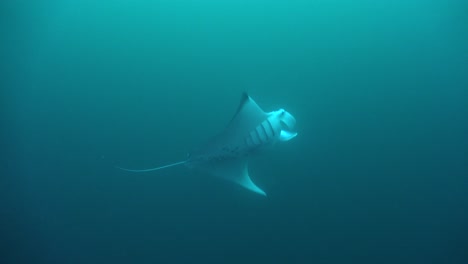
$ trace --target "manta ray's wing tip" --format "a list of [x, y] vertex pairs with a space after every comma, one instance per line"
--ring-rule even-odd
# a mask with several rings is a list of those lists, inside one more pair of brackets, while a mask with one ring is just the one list
[[265, 197], [267, 197], [267, 195], [264, 191], [259, 188], [257, 189], [259, 190], [255, 190], [253, 191]]

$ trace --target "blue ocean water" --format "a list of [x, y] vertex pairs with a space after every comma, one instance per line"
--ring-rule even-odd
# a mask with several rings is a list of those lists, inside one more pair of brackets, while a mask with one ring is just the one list
[[[1, 34], [0, 150], [0, 221], [1, 263], [468, 263], [468, 4], [461, 0], [398, 0], [394, 1], [346, 0], [313, 1], [243, 0], [149, 0], [45, 1], [5, 2], [0, 5]], [[245, 90], [268, 112], [283, 107], [296, 116], [299, 136], [250, 161], [249, 169], [254, 181], [269, 194], [266, 198], [229, 183], [180, 167], [149, 174], [130, 174], [114, 169], [115, 165], [137, 168], [153, 167], [184, 159], [189, 151], [224, 128], [233, 115]]]

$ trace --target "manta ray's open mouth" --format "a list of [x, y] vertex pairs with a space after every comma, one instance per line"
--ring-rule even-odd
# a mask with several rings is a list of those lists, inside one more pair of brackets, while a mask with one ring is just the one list
[[288, 112], [283, 109], [280, 109], [281, 112], [280, 112], [279, 116], [281, 128], [280, 140], [283, 141], [287, 141], [297, 136], [297, 132], [294, 131], [295, 126], [296, 122], [295, 118]]

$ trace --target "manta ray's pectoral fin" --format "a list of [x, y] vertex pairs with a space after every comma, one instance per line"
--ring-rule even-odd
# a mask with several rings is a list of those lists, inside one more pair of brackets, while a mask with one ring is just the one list
[[247, 189], [256, 193], [266, 196], [266, 193], [256, 185], [250, 178], [247, 167], [247, 159], [237, 159], [235, 160], [228, 160], [217, 163], [209, 168], [207, 168], [209, 172], [213, 175], [224, 179], [238, 184]]

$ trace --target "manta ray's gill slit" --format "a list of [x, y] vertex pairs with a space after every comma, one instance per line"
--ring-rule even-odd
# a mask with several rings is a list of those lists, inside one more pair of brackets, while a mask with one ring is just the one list
[[270, 119], [267, 119], [266, 121], [269, 126], [270, 130], [272, 134], [272, 137], [275, 137], [276, 135], [276, 133], [274, 129], [272, 124], [271, 123]]
[[264, 134], [264, 130], [262, 125], [260, 123], [260, 125], [256, 127], [256, 132], [259, 138], [260, 142], [264, 144], [267, 143], [267, 136], [265, 132]]
[[266, 135], [267, 141], [270, 139], [270, 136], [266, 129], [264, 125], [265, 122], [261, 122], [263, 123], [260, 125], [262, 129], [264, 134]]
[[[266, 140], [264, 135], [263, 138], [260, 134], [261, 128], [258, 126], [255, 128], [244, 138], [247, 149], [251, 149], [250, 150], [257, 148], [266, 143]], [[263, 134], [263, 130], [261, 133]]]
[[273, 139], [275, 136], [275, 132], [269, 120], [270, 119], [266, 119], [263, 123], [262, 121], [262, 126], [265, 131], [265, 132], [267, 135], [269, 140]]
[[256, 146], [261, 144], [261, 142], [257, 134], [257, 130], [255, 128], [254, 130], [250, 132], [250, 136], [254, 145]]

